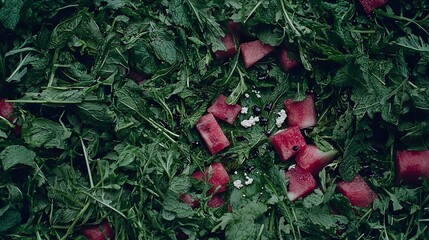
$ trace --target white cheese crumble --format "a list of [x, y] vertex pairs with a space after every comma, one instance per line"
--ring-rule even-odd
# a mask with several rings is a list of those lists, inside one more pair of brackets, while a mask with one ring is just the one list
[[241, 181], [242, 180], [235, 180], [233, 183], [234, 186], [238, 189], [242, 188], [244, 186]]
[[240, 121], [242, 122], [240, 123], [243, 127], [248, 128], [253, 126], [254, 125], [258, 122], [259, 122], [259, 118], [258, 116], [254, 117], [252, 116], [247, 120]]
[[276, 120], [276, 124], [279, 129], [281, 126], [284, 122], [287, 116], [286, 111], [282, 109], [281, 111], [277, 113], [279, 115]]
[[246, 179], [245, 184], [245, 185], [249, 185], [253, 183], [253, 178], [248, 177], [246, 176], [247, 181]]
[[294, 169], [296, 166], [296, 164], [292, 164], [294, 165], [289, 166], [288, 170]]
[[244, 94], [244, 95], [246, 99], [250, 97], [251, 96], [247, 93]]
[[238, 172], [236, 171], [234, 171], [234, 173], [236, 176]]
[[242, 107], [241, 110], [241, 114], [247, 114], [248, 112], [248, 107]]
[[260, 91], [254, 90], [252, 90], [253, 94], [254, 92], [257, 98], [261, 98]]

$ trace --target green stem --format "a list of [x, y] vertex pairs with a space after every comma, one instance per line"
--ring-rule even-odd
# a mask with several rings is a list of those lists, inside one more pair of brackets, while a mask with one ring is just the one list
[[90, 206], [90, 202], [88, 202], [82, 209], [76, 217], [70, 226], [67, 230], [66, 234], [59, 240], [66, 240], [71, 233], [72, 233], [75, 226], [80, 219], [89, 207]]
[[84, 156], [85, 161], [88, 173], [88, 175], [90, 183], [91, 188], [94, 188], [94, 184], [90, 167], [89, 162], [89, 158], [86, 147], [82, 138], [81, 136], [80, 139]]
[[54, 55], [52, 61], [52, 65], [50, 75], [49, 81], [47, 86], [50, 87], [52, 86], [55, 75], [56, 70], [57, 68], [56, 63], [58, 59], [59, 51], [59, 49], [56, 49], [54, 53]]

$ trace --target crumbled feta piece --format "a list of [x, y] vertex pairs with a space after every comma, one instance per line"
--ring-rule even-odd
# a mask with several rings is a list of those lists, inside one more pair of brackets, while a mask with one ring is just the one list
[[247, 114], [248, 112], [248, 107], [242, 107], [241, 110], [241, 114]]
[[261, 97], [262, 96], [258, 93], [256, 93], [256, 97], [260, 99]]
[[243, 127], [247, 128], [251, 127], [257, 123], [258, 121], [259, 123], [259, 118], [258, 116], [256, 117], [251, 116], [248, 120], [244, 120], [240, 122], [242, 123], [240, 123]]
[[286, 111], [282, 109], [281, 111], [277, 113], [279, 115], [276, 120], [276, 124], [279, 129], [281, 126], [284, 122], [287, 116]]
[[247, 93], [244, 94], [244, 95], [246, 99], [250, 97], [251, 96]]
[[253, 178], [247, 177], [245, 178], [248, 180], [245, 181], [245, 185], [249, 185], [253, 183]]
[[288, 170], [294, 169], [296, 166], [296, 164], [292, 164], [294, 165], [289, 166]]
[[238, 172], [236, 171], [234, 171], [234, 173], [236, 176]]
[[242, 180], [235, 180], [233, 183], [234, 186], [238, 189], [242, 188], [244, 186], [241, 181]]

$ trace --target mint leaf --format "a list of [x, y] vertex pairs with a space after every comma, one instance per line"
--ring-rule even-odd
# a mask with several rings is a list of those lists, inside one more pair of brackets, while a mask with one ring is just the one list
[[33, 147], [40, 147], [53, 148], [64, 149], [66, 146], [66, 140], [71, 136], [71, 132], [66, 128], [60, 124], [47, 119], [36, 118], [29, 121], [25, 123], [22, 129], [22, 134], [24, 139], [26, 143]]
[[18, 211], [11, 209], [10, 209], [5, 212], [1, 214], [0, 215], [0, 232], [5, 232], [9, 230], [13, 227], [17, 225], [21, 222], [21, 215]]
[[36, 156], [36, 153], [20, 145], [13, 145], [6, 147], [0, 154], [0, 159], [2, 163], [3, 169], [7, 171], [8, 170], [13, 167], [20, 164], [30, 166], [34, 168], [36, 167], [36, 165], [34, 161]]
[[5, 27], [9, 29], [14, 30], [20, 19], [20, 13], [24, 3], [22, 0], [6, 0], [2, 3], [4, 3], [3, 7], [0, 10], [0, 21], [3, 25]]

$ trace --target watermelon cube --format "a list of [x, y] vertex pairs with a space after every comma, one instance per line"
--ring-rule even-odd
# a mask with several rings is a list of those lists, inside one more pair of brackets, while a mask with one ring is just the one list
[[103, 223], [99, 225], [95, 225], [86, 227], [83, 229], [83, 233], [88, 240], [109, 240], [107, 239], [113, 240], [114, 238], [114, 233], [108, 222], [109, 221], [104, 221]]
[[362, 178], [359, 174], [350, 182], [340, 181], [338, 184], [338, 189], [345, 197], [349, 199], [351, 205], [358, 207], [369, 207], [374, 201], [378, 197], [376, 193], [372, 190]]
[[289, 200], [293, 202], [302, 197], [304, 197], [308, 195], [316, 189], [316, 182], [312, 174], [306, 171], [298, 166], [296, 166], [285, 172], [285, 176], [289, 181], [289, 183], [287, 193]]
[[327, 165], [334, 160], [335, 157], [338, 152], [337, 150], [331, 150], [327, 152], [320, 151], [315, 145], [306, 145], [300, 150], [295, 158], [296, 163], [298, 166], [314, 175], [316, 175]]
[[242, 107], [238, 104], [234, 104], [230, 105], [226, 103], [227, 97], [222, 94], [220, 94], [213, 104], [213, 105], [208, 108], [207, 112], [211, 113], [212, 114], [217, 118], [226, 122], [230, 124], [234, 124], [233, 123], [240, 112]]
[[196, 208], [199, 204], [199, 203], [198, 199], [197, 199], [190, 194], [181, 194], [180, 197], [181, 201], [182, 200], [192, 208], [192, 209]]
[[245, 67], [248, 68], [252, 66], [258, 61], [273, 51], [274, 47], [271, 46], [267, 44], [262, 43], [260, 40], [255, 40], [257, 41], [248, 42], [240, 44], [241, 53], [243, 58]]
[[230, 143], [223, 132], [213, 115], [209, 113], [201, 117], [197, 123], [196, 126], [197, 129], [212, 155], [213, 155], [222, 150], [230, 145]]
[[284, 101], [286, 113], [287, 113], [287, 117], [288, 127], [292, 127], [296, 126], [302, 129], [310, 127], [316, 125], [316, 112], [314, 100], [314, 95], [308, 95], [304, 100], [300, 101], [295, 101], [291, 99]]
[[281, 69], [285, 72], [289, 72], [293, 69], [298, 66], [299, 62], [297, 60], [290, 58], [290, 57], [286, 49], [282, 48], [279, 53], [278, 59], [279, 59]]
[[13, 104], [5, 101], [7, 100], [5, 99], [0, 99], [0, 116], [6, 119], [11, 122], [13, 122], [14, 118], [12, 116], [14, 109]]
[[235, 44], [234, 41], [234, 37], [232, 33], [229, 33], [225, 35], [221, 40], [224, 45], [226, 49], [227, 50], [219, 50], [214, 53], [217, 59], [227, 58], [232, 57], [237, 53], [237, 49]]
[[227, 172], [221, 163], [215, 163], [210, 166], [205, 168], [205, 169], [204, 173], [200, 171], [195, 172], [192, 176], [194, 179], [202, 181], [207, 181], [212, 187], [208, 190], [207, 194], [209, 195], [215, 193], [220, 193], [226, 191], [226, 187], [227, 183], [231, 180]]
[[373, 12], [374, 9], [382, 6], [386, 4], [388, 0], [359, 0], [364, 9], [364, 11], [368, 14], [372, 12]]
[[403, 181], [409, 183], [415, 183], [419, 182], [419, 178], [421, 177], [429, 179], [429, 150], [418, 151], [406, 150], [396, 151], [396, 158], [397, 178], [399, 182]]
[[213, 196], [207, 203], [207, 206], [211, 208], [217, 208], [223, 206], [225, 202], [223, 199], [217, 196]]
[[219, 50], [214, 53], [217, 59], [227, 58], [232, 57], [237, 53], [237, 48], [235, 44], [234, 39], [238, 41], [239, 43], [239, 37], [238, 33], [240, 24], [232, 21], [229, 21], [228, 26], [228, 27], [231, 32], [226, 34], [221, 40], [224, 45], [226, 49], [227, 50]]
[[274, 148], [279, 155], [282, 161], [286, 161], [287, 160], [299, 152], [299, 150], [306, 146], [305, 140], [298, 127], [292, 127], [281, 130], [270, 136], [269, 140], [273, 144]]

